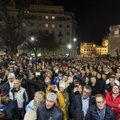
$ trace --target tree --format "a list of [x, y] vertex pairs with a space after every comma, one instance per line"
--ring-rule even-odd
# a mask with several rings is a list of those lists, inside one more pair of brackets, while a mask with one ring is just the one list
[[[46, 32], [39, 31], [38, 33], [37, 31], [35, 32], [36, 31], [33, 32], [33, 31], [27, 34], [27, 38], [25, 42], [23, 44], [22, 50], [23, 49], [31, 50], [31, 47], [34, 51], [34, 48], [37, 52], [39, 49], [46, 50], [46, 52], [51, 51], [53, 51], [59, 47], [60, 45], [55, 39], [54, 34], [51, 34], [45, 31]], [[34, 40], [31, 40], [32, 37], [34, 37]]]
[[24, 17], [24, 9], [25, 11], [26, 7], [28, 7], [30, 3], [29, 0], [13, 0], [13, 1], [15, 4], [17, 15], [15, 16], [10, 16], [9, 13], [9, 6], [11, 2], [11, 0], [0, 0], [0, 16], [2, 16], [1, 19], [2, 23], [0, 29], [0, 41], [2, 45], [2, 49], [3, 47], [8, 54], [13, 54], [17, 52], [17, 46], [19, 46], [24, 40], [25, 42], [25, 36], [24, 32], [23, 23], [22, 24]]

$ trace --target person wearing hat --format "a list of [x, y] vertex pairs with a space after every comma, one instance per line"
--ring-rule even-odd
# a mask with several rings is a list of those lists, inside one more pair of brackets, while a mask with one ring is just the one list
[[118, 120], [119, 117], [120, 119], [120, 87], [117, 85], [113, 85], [112, 90], [111, 92], [107, 92], [106, 95], [105, 100], [106, 98], [106, 104], [114, 110], [116, 116], [116, 120]]
[[44, 103], [40, 105], [39, 106], [37, 110], [37, 120], [64, 120], [64, 116], [62, 110], [58, 107], [56, 106], [57, 98], [56, 94], [52, 92], [51, 92], [47, 94], [45, 103]]
[[[68, 113], [69, 99], [69, 95], [67, 91], [66, 90], [66, 85], [65, 81], [63, 81], [63, 80], [59, 82], [59, 93], [56, 94], [59, 96], [61, 96], [57, 94], [61, 94], [63, 96], [64, 100], [65, 107], [63, 107], [64, 111], [63, 109], [64, 115], [64, 120], [68, 120], [69, 116], [68, 117]], [[60, 101], [61, 103], [61, 98]], [[59, 98], [59, 97], [58, 96], [58, 98]], [[62, 104], [62, 106], [63, 106], [63, 105]]]
[[10, 73], [7, 78], [8, 78], [8, 80], [2, 87], [2, 91], [4, 91], [7, 95], [9, 92], [9, 90], [13, 88], [15, 78], [15, 74], [14, 73]]

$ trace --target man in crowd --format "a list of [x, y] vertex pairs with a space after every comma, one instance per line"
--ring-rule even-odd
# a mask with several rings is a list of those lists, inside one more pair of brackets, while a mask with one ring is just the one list
[[15, 79], [14, 82], [14, 86], [13, 87], [9, 92], [9, 96], [11, 100], [15, 103], [15, 109], [14, 113], [15, 111], [14, 117], [20, 120], [23, 118], [24, 114], [25, 107], [28, 101], [28, 96], [26, 91], [25, 88], [21, 87], [21, 81], [19, 79]]
[[71, 108], [71, 112], [73, 116], [74, 120], [76, 116], [81, 115], [79, 114], [81, 110], [82, 111], [85, 117], [87, 112], [87, 111], [89, 107], [90, 106], [94, 104], [95, 102], [94, 97], [89, 96], [91, 95], [91, 91], [92, 91], [91, 87], [87, 85], [86, 84], [83, 88], [82, 94], [75, 94], [72, 101]]
[[48, 94], [46, 98], [46, 102], [40, 105], [37, 110], [37, 120], [63, 120], [64, 118], [63, 112], [62, 112], [60, 108], [57, 107], [55, 103], [56, 103], [57, 97], [55, 93], [52, 92]]
[[95, 98], [96, 100], [96, 105], [91, 106], [88, 110], [86, 115], [85, 120], [115, 120], [114, 112], [111, 108], [106, 105], [106, 102], [104, 96], [101, 94], [96, 94]]

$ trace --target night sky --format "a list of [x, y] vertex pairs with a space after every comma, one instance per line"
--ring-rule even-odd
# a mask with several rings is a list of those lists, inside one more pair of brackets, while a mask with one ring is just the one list
[[102, 40], [103, 37], [107, 35], [108, 32], [109, 34], [109, 26], [112, 25], [120, 24], [120, 0], [55, 0], [55, 2], [59, 5], [63, 5], [66, 11], [71, 11], [75, 13], [76, 18], [78, 25], [77, 34], [78, 36], [76, 37], [80, 40], [78, 41], [84, 41], [89, 42], [94, 41], [99, 44]]

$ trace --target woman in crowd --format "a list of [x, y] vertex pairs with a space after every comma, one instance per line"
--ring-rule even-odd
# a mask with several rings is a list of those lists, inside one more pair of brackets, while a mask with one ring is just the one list
[[111, 92], [107, 92], [106, 95], [106, 104], [111, 107], [114, 111], [116, 116], [116, 120], [119, 120], [120, 116], [120, 90], [119, 86], [115, 85], [112, 87], [112, 91]]

